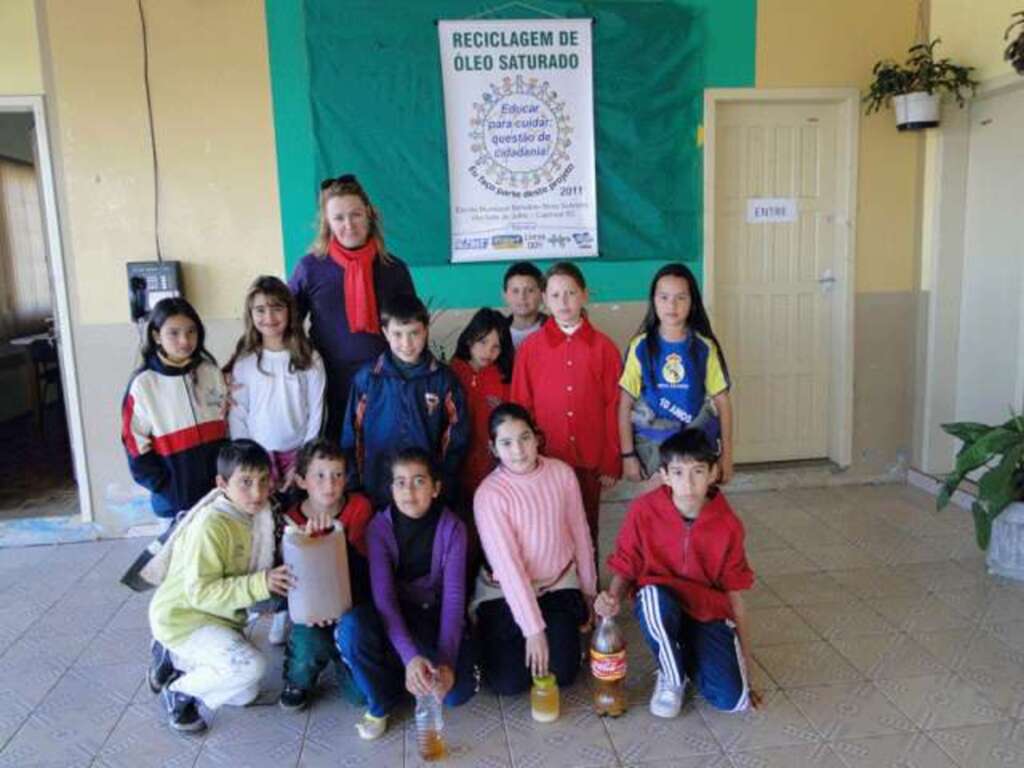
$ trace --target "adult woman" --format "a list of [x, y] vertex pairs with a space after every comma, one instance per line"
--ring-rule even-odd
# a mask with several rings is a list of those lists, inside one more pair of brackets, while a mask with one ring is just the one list
[[296, 298], [300, 320], [310, 317], [310, 338], [323, 358], [327, 374], [327, 414], [325, 434], [329, 439], [338, 439], [352, 377], [359, 368], [382, 353], [387, 346], [380, 330], [378, 308], [392, 296], [416, 293], [408, 267], [385, 249], [378, 214], [355, 175], [346, 174], [323, 182], [321, 186], [317, 235], [309, 252], [297, 265], [288, 284]]

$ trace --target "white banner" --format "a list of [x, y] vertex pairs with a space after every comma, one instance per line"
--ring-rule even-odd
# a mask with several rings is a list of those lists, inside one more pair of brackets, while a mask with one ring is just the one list
[[552, 19], [548, 20], [477, 20], [439, 21], [448, 152], [453, 263], [528, 258], [577, 258], [597, 255], [597, 220], [594, 153], [591, 19]]

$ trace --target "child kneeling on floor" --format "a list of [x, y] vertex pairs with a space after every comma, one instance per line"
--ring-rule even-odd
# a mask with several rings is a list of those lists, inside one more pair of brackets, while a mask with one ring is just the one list
[[600, 616], [615, 616], [626, 593], [635, 590], [635, 613], [659, 667], [656, 685], [650, 701], [650, 712], [658, 717], [673, 718], [680, 712], [686, 680], [692, 680], [708, 703], [720, 710], [739, 711], [758, 706], [761, 697], [749, 688], [749, 641], [742, 591], [752, 587], [754, 575], [747, 562], [744, 547], [744, 528], [719, 489], [713, 485], [718, 475], [718, 453], [700, 429], [686, 429], [664, 440], [660, 448], [662, 486], [635, 499], [630, 505], [607, 564], [613, 575], [609, 589], [599, 594], [593, 607]]
[[216, 488], [195, 505], [179, 523], [159, 554], [147, 566], [146, 579], [159, 585], [149, 606], [149, 621], [154, 638], [167, 649], [175, 672], [161, 692], [173, 730], [195, 732], [207, 727], [196, 706], [199, 701], [212, 711], [224, 704], [245, 706], [257, 698], [266, 663], [264, 656], [241, 634], [246, 622], [246, 608], [270, 597], [270, 593], [286, 594], [292, 582], [287, 566], [272, 567], [274, 547], [273, 523], [270, 505], [270, 457], [255, 441], [244, 439], [228, 443], [218, 453]]
[[[339, 445], [324, 438], [318, 438], [305, 444], [299, 453], [296, 462], [295, 481], [308, 497], [283, 512], [288, 529], [297, 528], [311, 535], [330, 531], [337, 523], [341, 524], [346, 539], [349, 587], [353, 606], [369, 601], [369, 581], [366, 544], [366, 531], [373, 514], [369, 500], [361, 494], [346, 491], [346, 465], [344, 455]], [[343, 690], [350, 689], [347, 669], [341, 665], [334, 643], [336, 620], [315, 625], [295, 624], [288, 635], [283, 670], [285, 685], [278, 703], [286, 711], [300, 711], [308, 705], [320, 674], [330, 662], [334, 661]], [[287, 615], [287, 608], [275, 616], [275, 626], [279, 616]]]
[[465, 629], [466, 555], [467, 537], [465, 524], [438, 499], [442, 491], [438, 470], [429, 453], [418, 448], [407, 448], [396, 453], [391, 461], [393, 503], [379, 511], [368, 526], [367, 537], [373, 605], [357, 606], [342, 616], [336, 633], [337, 646], [357, 685], [368, 701], [368, 712], [356, 726], [361, 739], [377, 739], [385, 733], [390, 713], [406, 692], [418, 696], [436, 695], [447, 706], [457, 706], [469, 700], [478, 689], [474, 650]]

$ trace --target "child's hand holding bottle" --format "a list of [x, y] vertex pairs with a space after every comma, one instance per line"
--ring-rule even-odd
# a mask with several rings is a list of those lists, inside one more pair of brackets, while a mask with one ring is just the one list
[[270, 592], [279, 595], [285, 596], [291, 588], [295, 586], [295, 579], [288, 565], [284, 564], [265, 571], [267, 587]]

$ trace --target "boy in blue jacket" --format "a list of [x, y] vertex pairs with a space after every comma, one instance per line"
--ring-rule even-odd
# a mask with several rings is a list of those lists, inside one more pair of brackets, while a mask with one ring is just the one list
[[348, 458], [349, 471], [357, 474], [359, 483], [376, 508], [389, 503], [391, 486], [390, 457], [398, 451], [413, 447], [422, 449], [434, 457], [441, 469], [443, 494], [449, 503], [456, 498], [458, 472], [468, 446], [469, 428], [463, 392], [454, 374], [428, 350], [429, 315], [423, 303], [413, 295], [403, 294], [387, 300], [381, 310], [381, 328], [390, 348], [359, 371], [353, 380], [342, 432], [342, 447]]

